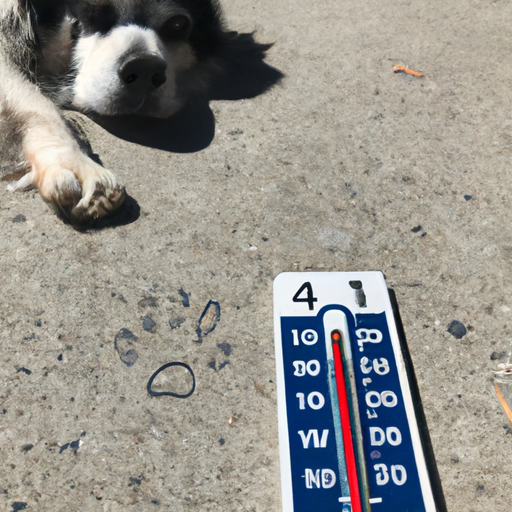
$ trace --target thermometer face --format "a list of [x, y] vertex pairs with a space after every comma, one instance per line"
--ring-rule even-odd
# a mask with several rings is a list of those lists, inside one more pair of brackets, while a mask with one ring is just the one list
[[433, 512], [445, 509], [436, 487], [435, 462], [426, 460], [425, 447], [427, 442], [418, 426], [418, 404], [414, 400], [416, 385], [404, 358], [403, 347], [385, 280], [381, 272], [283, 273], [274, 282], [275, 341], [278, 389], [278, 406], [283, 512], [331, 511], [360, 512]]

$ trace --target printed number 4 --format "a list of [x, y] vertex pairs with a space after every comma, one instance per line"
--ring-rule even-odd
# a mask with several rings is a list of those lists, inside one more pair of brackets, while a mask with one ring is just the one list
[[[293, 302], [307, 302], [310, 310], [314, 310], [314, 302], [317, 302], [317, 298], [314, 297], [312, 287], [310, 282], [305, 282], [298, 290], [293, 297]], [[305, 290], [306, 297], [301, 297], [301, 296]]]

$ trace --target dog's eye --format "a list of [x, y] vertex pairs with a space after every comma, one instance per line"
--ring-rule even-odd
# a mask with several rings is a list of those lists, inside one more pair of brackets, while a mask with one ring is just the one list
[[183, 39], [188, 35], [190, 26], [191, 25], [190, 20], [186, 15], [176, 15], [169, 19], [166, 23], [163, 28], [163, 36], [172, 39]]
[[168, 29], [177, 33], [187, 31], [190, 24], [189, 18], [184, 15], [178, 15], [173, 17], [168, 21], [167, 26], [168, 24]]

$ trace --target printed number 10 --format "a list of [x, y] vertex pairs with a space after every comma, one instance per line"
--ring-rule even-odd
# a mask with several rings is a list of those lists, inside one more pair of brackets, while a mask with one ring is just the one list
[[[301, 333], [300, 340], [306, 345], [314, 345], [318, 340], [318, 335], [316, 331], [312, 329], [306, 329]], [[293, 342], [294, 346], [299, 346], [299, 337], [297, 329], [293, 329], [292, 332], [293, 338]]]

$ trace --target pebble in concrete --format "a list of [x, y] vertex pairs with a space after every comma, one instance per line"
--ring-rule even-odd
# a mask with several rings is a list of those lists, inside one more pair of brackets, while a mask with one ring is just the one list
[[156, 326], [156, 324], [150, 317], [146, 316], [142, 318], [142, 325], [144, 330], [149, 332], [153, 331]]
[[463, 323], [459, 321], [455, 320], [453, 320], [449, 325], [447, 329], [448, 332], [457, 339], [461, 339], [462, 338], [466, 335], [467, 331], [467, 330]]

